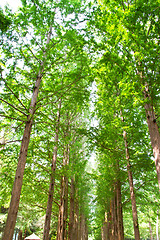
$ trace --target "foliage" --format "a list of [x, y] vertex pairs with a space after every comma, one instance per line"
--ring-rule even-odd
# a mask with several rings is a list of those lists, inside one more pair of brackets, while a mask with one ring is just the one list
[[[0, 207], [8, 208], [15, 174], [24, 126], [29, 115], [29, 108], [36, 78], [41, 71], [42, 79], [39, 91], [38, 99], [33, 119], [33, 125], [28, 152], [21, 196], [21, 202], [17, 222], [17, 227], [30, 233], [36, 231], [42, 236], [42, 229], [47, 201], [56, 129], [58, 105], [61, 100], [58, 151], [58, 157], [55, 183], [56, 183], [52, 213], [52, 222], [51, 233], [53, 240], [56, 236], [60, 195], [61, 177], [65, 175], [70, 182], [74, 176], [76, 184], [76, 194], [80, 207], [88, 221], [92, 221], [94, 239], [101, 239], [101, 230], [106, 212], [109, 208], [117, 178], [121, 182], [122, 200], [124, 218], [125, 236], [131, 238], [133, 234], [131, 208], [123, 134], [126, 130], [130, 155], [131, 168], [133, 175], [141, 234], [143, 238], [149, 237], [148, 224], [150, 219], [155, 236], [155, 225], [157, 210], [159, 206], [159, 194], [157, 190], [157, 182], [147, 126], [144, 106], [146, 102], [143, 95], [145, 84], [148, 83], [152, 103], [157, 116], [156, 122], [159, 120], [159, 1], [138, 0], [134, 1], [123, 1], [107, 0], [95, 2], [68, 0], [55, 1], [49, 0], [23, 0], [21, 8], [14, 14], [6, 9], [6, 15], [0, 10], [0, 26], [2, 34], [1, 44], [0, 77], [1, 90], [0, 95], [1, 103], [0, 107], [1, 157], [0, 162], [1, 188]], [[93, 149], [96, 151], [96, 168], [88, 173], [86, 169], [88, 160]], [[63, 165], [63, 155], [65, 150], [69, 145], [69, 161], [68, 165]], [[91, 96], [90, 89], [94, 80], [96, 84], [96, 98], [90, 100]], [[92, 117], [97, 119], [97, 127], [91, 126]], [[48, 34], [51, 34], [51, 41], [46, 43]], [[90, 110], [94, 104], [93, 114]]]

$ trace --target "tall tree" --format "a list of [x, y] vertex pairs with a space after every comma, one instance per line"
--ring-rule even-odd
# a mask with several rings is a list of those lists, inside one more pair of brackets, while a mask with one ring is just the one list
[[44, 228], [43, 236], [43, 240], [48, 240], [49, 238], [50, 224], [51, 220], [52, 206], [54, 190], [55, 180], [55, 175], [57, 159], [58, 141], [59, 128], [60, 120], [61, 101], [61, 100], [60, 98], [57, 110], [57, 118], [56, 122], [55, 137], [55, 144], [53, 154], [51, 168], [51, 174], [49, 190], [48, 200], [47, 205], [45, 221]]
[[[38, 99], [39, 90], [41, 85], [41, 93], [43, 88], [43, 84], [41, 84], [42, 76], [47, 79], [48, 73], [56, 61], [65, 61], [70, 54], [74, 49], [73, 38], [71, 48], [69, 45], [63, 50], [64, 45], [59, 43], [62, 41], [63, 35], [60, 27], [56, 28], [59, 23], [57, 23], [56, 14], [60, 14], [60, 11], [64, 2], [46, 2], [44, 6], [43, 1], [33, 2], [35, 1], [27, 2], [25, 1], [16, 18], [13, 24], [12, 29], [14, 36], [12, 38], [12, 33], [8, 31], [8, 39], [15, 41], [15, 45], [10, 42], [8, 47], [4, 38], [4, 45], [3, 49], [6, 55], [6, 59], [10, 60], [11, 57], [14, 63], [9, 74], [7, 75], [1, 74], [1, 79], [4, 83], [5, 89], [12, 93], [10, 101], [6, 100], [6, 97], [3, 93], [3, 98], [1, 98], [4, 104], [8, 105], [15, 116], [14, 110], [20, 113], [20, 120], [25, 123], [25, 127], [23, 135], [17, 168], [8, 215], [7, 221], [4, 233], [3, 239], [11, 239], [13, 235], [15, 225], [17, 216], [20, 198], [23, 176], [25, 166], [31, 131], [34, 119], [35, 113], [40, 106]], [[13, 86], [13, 81], [19, 81], [17, 75], [23, 77], [24, 81], [22, 85], [29, 89], [27, 94], [23, 91], [19, 96]], [[64, 4], [65, 10], [61, 15], [61, 19], [64, 24], [64, 16], [70, 13], [71, 8], [66, 6], [70, 6], [70, 2], [68, 2]], [[30, 81], [33, 87], [33, 92], [29, 85], [26, 87], [24, 82], [28, 79], [28, 75], [30, 75], [31, 79]], [[15, 54], [19, 54], [23, 65], [22, 67], [14, 55]], [[54, 50], [55, 45], [59, 45], [61, 50], [60, 52]], [[27, 102], [29, 108], [24, 105], [25, 97], [30, 98]], [[19, 119], [13, 117], [6, 116], [11, 119], [19, 120]], [[69, 38], [69, 34], [64, 36], [64, 39]], [[40, 94], [40, 98], [45, 99], [44, 95]], [[3, 109], [1, 116], [5, 117]], [[32, 12], [29, 18], [26, 16]], [[16, 103], [20, 104], [17, 108]], [[10, 52], [5, 51], [8, 48]], [[44, 23], [45, 27], [46, 31], [44, 31]], [[38, 11], [41, 14], [37, 14]], [[14, 54], [11, 54], [13, 50]]]
[[28, 148], [30, 137], [33, 121], [34, 113], [35, 113], [38, 94], [43, 73], [46, 56], [46, 51], [48, 47], [50, 40], [52, 32], [52, 28], [51, 26], [49, 30], [45, 48], [43, 52], [43, 59], [40, 65], [40, 67], [35, 84], [34, 90], [33, 93], [29, 110], [29, 115], [27, 116], [27, 120], [23, 136], [22, 141], [19, 157], [16, 173], [13, 187], [12, 194], [9, 211], [8, 210], [8, 215], [6, 224], [3, 236], [3, 239], [12, 239], [14, 231], [14, 227], [15, 227], [18, 210], [20, 198], [24, 170], [26, 161]]
[[127, 139], [127, 134], [125, 130], [123, 133], [123, 134], [125, 146], [126, 153], [127, 167], [129, 183], [130, 188], [130, 192], [132, 208], [133, 222], [135, 238], [136, 240], [140, 240], [140, 236], [138, 220], [137, 208], [136, 204], [136, 200], [134, 191], [133, 178], [131, 169], [130, 158], [129, 149]]
[[[109, 1], [99, 1], [99, 10], [95, 13], [97, 31], [102, 40], [100, 46], [101, 50], [106, 50], [107, 54], [106, 60], [116, 64], [120, 69], [117, 71], [127, 71], [129, 78], [128, 80], [134, 89], [134, 94], [145, 110], [146, 114], [147, 120], [155, 161], [158, 180], [158, 185], [159, 183], [159, 132], [157, 123], [159, 114], [158, 108], [159, 94], [158, 96], [159, 89], [158, 84], [159, 68], [158, 64], [159, 60], [159, 27], [158, 23], [159, 19], [159, 5], [158, 1], [141, 1], [119, 2], [113, 0]], [[127, 70], [125, 67], [128, 65]], [[99, 13], [99, 12], [101, 12], [101, 17]]]

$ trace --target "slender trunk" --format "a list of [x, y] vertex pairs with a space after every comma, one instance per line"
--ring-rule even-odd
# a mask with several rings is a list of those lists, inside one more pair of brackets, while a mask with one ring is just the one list
[[114, 233], [115, 235], [114, 226], [114, 202], [113, 197], [110, 204], [111, 221], [110, 226], [110, 238], [108, 239], [113, 240], [114, 240]]
[[79, 206], [78, 199], [76, 199], [75, 208], [76, 206], [75, 213], [75, 218], [74, 220], [75, 224], [74, 222], [75, 226], [75, 239], [79, 240]]
[[110, 229], [111, 227], [110, 231], [110, 235], [109, 239], [113, 240], [117, 240], [118, 238], [118, 223], [117, 208], [117, 199], [116, 186], [115, 184], [114, 194], [112, 198], [110, 206], [111, 220]]
[[114, 223], [113, 221], [114, 227], [114, 235], [113, 236], [114, 240], [118, 239], [118, 224], [117, 209], [117, 198], [116, 187], [115, 185], [115, 190], [113, 202], [113, 212], [114, 216], [113, 214]]
[[27, 230], [25, 229], [24, 235], [23, 239], [25, 240], [26, 236], [27, 238], [26, 234]]
[[151, 98], [149, 94], [149, 90], [147, 85], [146, 85], [144, 93], [144, 98], [149, 102], [145, 104], [145, 109], [146, 113], [147, 121], [150, 137], [153, 150], [153, 154], [154, 156], [156, 169], [158, 181], [159, 190], [160, 192], [160, 135], [158, 127], [156, 120], [155, 112], [154, 111], [153, 107], [150, 102], [151, 102]]
[[[63, 239], [66, 240], [67, 240], [68, 231], [67, 230], [68, 210], [68, 177], [66, 176], [64, 176], [64, 234]], [[64, 153], [64, 163], [63, 161], [64, 166], [67, 166], [69, 163], [69, 146], [67, 143]]]
[[102, 234], [104, 240], [124, 240], [124, 236], [123, 219], [122, 211], [121, 194], [121, 185], [119, 180], [116, 181], [115, 188], [113, 197], [111, 200], [110, 205], [110, 209], [107, 214], [106, 212], [105, 215], [105, 220], [102, 229], [103, 233]]
[[16, 172], [12, 193], [8, 215], [2, 240], [12, 240], [14, 232], [17, 216], [19, 205], [21, 190], [23, 178], [24, 171], [26, 162], [28, 147], [30, 138], [32, 123], [33, 120], [31, 118], [26, 124], [23, 136], [20, 152], [19, 159]]
[[56, 167], [57, 157], [58, 141], [58, 137], [59, 127], [60, 117], [61, 101], [60, 101], [58, 106], [57, 119], [56, 129], [55, 138], [55, 144], [53, 153], [51, 169], [51, 174], [50, 183], [48, 199], [46, 212], [45, 221], [43, 236], [43, 240], [49, 240], [49, 236], [50, 226], [51, 218], [52, 206], [54, 190], [55, 180], [55, 175]]
[[65, 193], [66, 195], [66, 187], [69, 187], [67, 186], [66, 185], [66, 178], [64, 177], [62, 177], [61, 184], [61, 200], [60, 204], [58, 220], [57, 237], [56, 239], [59, 240], [66, 240], [67, 236], [67, 231], [66, 233], [67, 229], [66, 224], [67, 223], [66, 216], [67, 215], [66, 212], [67, 211], [66, 206], [66, 201], [68, 201], [64, 198], [66, 198]]
[[59, 211], [58, 221], [57, 234], [56, 240], [63, 240], [64, 226], [64, 179], [62, 176], [61, 185], [61, 197]]
[[132, 206], [132, 210], [133, 220], [134, 230], [135, 240], [140, 240], [140, 235], [139, 231], [138, 218], [137, 212], [136, 201], [134, 191], [133, 178], [131, 169], [130, 160], [128, 145], [127, 140], [127, 135], [126, 131], [123, 131], [123, 135], [125, 144], [126, 155], [127, 165], [128, 176], [130, 189], [131, 202]]
[[87, 227], [85, 215], [82, 213], [81, 212], [80, 219], [80, 230], [79, 239], [82, 240], [86, 240], [88, 235]]
[[85, 232], [85, 226], [84, 228], [85, 220], [83, 215], [81, 212], [80, 217], [80, 223], [79, 228], [80, 226], [79, 231], [79, 238], [80, 240], [84, 240]]
[[156, 234], [157, 240], [159, 240], [159, 230], [158, 232], [159, 224], [159, 210], [157, 210], [157, 217], [156, 230]]
[[[57, 146], [55, 146], [54, 149], [54, 154], [53, 154], [51, 170], [52, 171], [51, 174], [49, 190], [49, 192], [47, 206], [45, 220], [43, 235], [43, 240], [49, 240], [49, 236], [50, 226], [51, 218], [52, 206], [54, 190], [55, 180], [56, 163], [57, 159]], [[58, 136], [55, 136], [55, 141], [58, 141]]]
[[150, 236], [151, 240], [153, 240], [153, 236], [152, 231], [151, 222], [149, 220], [149, 224]]
[[68, 179], [66, 176], [64, 179], [65, 183], [64, 198], [64, 235], [63, 239], [66, 240], [67, 240], [68, 233], [67, 229], [68, 211]]
[[12, 240], [18, 212], [20, 198], [23, 179], [23, 177], [26, 161], [29, 143], [31, 132], [36, 106], [39, 90], [45, 63], [46, 53], [47, 46], [50, 40], [52, 28], [52, 26], [49, 31], [47, 39], [46, 46], [43, 57], [44, 57], [44, 61], [42, 61], [40, 70], [39, 71], [35, 84], [32, 97], [30, 106], [29, 113], [25, 127], [23, 136], [21, 146], [18, 163], [14, 182], [12, 192], [11, 200], [6, 223], [2, 240]]
[[88, 240], [88, 226], [86, 220], [85, 223], [85, 240]]
[[134, 192], [133, 179], [132, 175], [131, 166], [129, 162], [128, 162], [127, 166], [128, 174], [130, 188], [130, 192], [132, 207], [133, 222], [134, 228], [135, 240], [140, 240], [139, 226], [138, 221], [137, 209], [136, 205], [136, 201]]
[[[145, 88], [143, 92], [144, 96], [144, 99], [146, 102], [144, 106], [146, 114], [147, 121], [150, 137], [152, 147], [154, 156], [156, 169], [158, 181], [159, 190], [160, 192], [160, 134], [159, 132], [155, 114], [152, 102], [152, 100], [151, 96], [149, 92], [149, 86], [147, 82], [145, 82]], [[141, 65], [140, 61], [139, 63], [139, 66], [137, 66], [138, 74], [142, 83], [144, 82], [143, 79], [144, 79], [143, 74], [141, 70], [140, 71], [138, 70]]]
[[[67, 227], [68, 209], [68, 177], [64, 176], [62, 176], [61, 183], [61, 199], [59, 211], [58, 223], [57, 234], [57, 240], [67, 240]], [[64, 152], [63, 163], [64, 166], [68, 165], [69, 161], [69, 149], [68, 144], [65, 148]]]
[[105, 220], [101, 229], [102, 239], [103, 240], [108, 240], [109, 239], [107, 233], [107, 223]]
[[73, 228], [75, 227], [74, 222], [75, 205], [75, 187], [74, 180], [72, 177], [71, 181], [71, 185], [70, 196], [70, 214], [69, 223], [68, 236], [68, 240], [71, 240], [75, 239], [74, 236], [75, 229]]
[[124, 234], [123, 219], [122, 207], [121, 196], [121, 184], [119, 180], [118, 179], [116, 188], [117, 192], [116, 190], [117, 194], [117, 221], [118, 225], [117, 223], [118, 231], [118, 240], [124, 240]]
[[107, 240], [110, 240], [112, 235], [112, 228], [111, 225], [112, 227], [111, 220], [112, 222], [111, 215], [111, 205], [110, 203], [110, 208], [108, 212], [107, 213]]
[[20, 230], [18, 236], [18, 240], [22, 240], [22, 230]]
[[112, 199], [111, 202], [111, 238], [110, 236], [111, 240], [114, 240], [115, 229], [114, 228], [114, 199]]

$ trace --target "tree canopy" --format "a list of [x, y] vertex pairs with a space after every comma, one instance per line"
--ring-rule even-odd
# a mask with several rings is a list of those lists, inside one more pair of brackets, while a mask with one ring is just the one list
[[13, 13], [9, 6], [0, 9], [0, 122], [0, 177], [0, 228], [2, 239], [12, 240], [13, 236], [21, 240], [34, 232], [44, 240], [54, 239], [59, 240], [82, 240], [93, 239], [98, 240], [151, 239], [158, 238], [159, 228], [160, 156], [159, 112], [160, 94], [159, 82], [160, 26], [160, 4], [159, 0], [150, 1], [142, 0], [125, 1], [111, 0], [84, 1], [80, 0], [21, 0], [22, 5]]

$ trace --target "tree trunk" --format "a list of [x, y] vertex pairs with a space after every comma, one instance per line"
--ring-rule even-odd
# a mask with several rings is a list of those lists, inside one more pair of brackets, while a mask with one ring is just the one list
[[27, 238], [26, 234], [27, 230], [25, 228], [24, 237], [23, 236], [24, 240], [25, 240], [26, 236]]
[[70, 214], [69, 223], [68, 236], [68, 240], [72, 240], [75, 239], [75, 231], [74, 227], [75, 227], [74, 221], [75, 207], [75, 187], [74, 180], [72, 177], [71, 182], [70, 198]]
[[65, 177], [62, 177], [61, 184], [61, 199], [59, 211], [58, 223], [57, 234], [57, 238], [55, 239], [60, 240], [66, 240], [67, 236], [67, 229], [66, 224], [67, 224], [66, 220], [67, 212], [66, 205], [67, 201], [65, 193], [69, 191], [65, 189], [67, 188], [66, 187], [68, 188], [68, 184], [67, 187], [66, 184], [67, 182]]
[[[67, 227], [68, 209], [68, 177], [64, 176], [62, 176], [61, 183], [61, 199], [59, 211], [58, 223], [57, 236], [56, 240], [67, 240]], [[69, 162], [69, 149], [68, 145], [67, 145], [64, 150], [63, 162], [63, 166], [67, 166]]]
[[[20, 198], [23, 179], [23, 176], [26, 162], [27, 154], [29, 143], [31, 132], [33, 122], [33, 118], [35, 113], [36, 106], [39, 89], [42, 77], [42, 74], [44, 70], [44, 62], [43, 60], [41, 64], [41, 68], [39, 71], [35, 84], [30, 106], [29, 113], [25, 127], [25, 128], [22, 140], [21, 146], [18, 163], [14, 182], [13, 186], [12, 193], [9, 210], [8, 212], [7, 221], [5, 227], [4, 233], [2, 239], [3, 240], [12, 240], [18, 212]], [[49, 32], [46, 44], [46, 47], [50, 40], [51, 32], [52, 28], [51, 27]], [[44, 51], [44, 59], [45, 57], [46, 51]]]
[[114, 233], [115, 235], [114, 226], [114, 212], [113, 214], [114, 210], [114, 205], [113, 201], [114, 201], [112, 197], [110, 204], [110, 221], [109, 228], [110, 226], [109, 233], [109, 240], [114, 240]]
[[114, 237], [115, 234], [114, 223], [114, 199], [112, 199], [111, 202], [111, 234], [110, 239], [113, 240], [114, 240], [115, 235]]
[[107, 213], [107, 237], [106, 235], [107, 238], [105, 239], [110, 240], [111, 239], [112, 233], [112, 226], [111, 228], [112, 225], [111, 220], [112, 222], [111, 215], [111, 206], [109, 210]]
[[116, 188], [117, 196], [117, 221], [118, 225], [117, 223], [118, 231], [118, 240], [124, 240], [124, 234], [123, 219], [122, 207], [121, 196], [121, 184], [119, 180], [118, 179]]
[[117, 196], [116, 187], [117, 187], [115, 184], [115, 190], [113, 202], [113, 217], [114, 223], [113, 221], [114, 228], [114, 232], [113, 239], [117, 240], [118, 238], [118, 223], [117, 208]]
[[63, 239], [66, 240], [67, 240], [68, 232], [68, 228], [67, 224], [68, 226], [68, 220], [67, 222], [68, 218], [68, 177], [65, 176], [64, 179], [65, 184], [64, 197], [64, 235]]
[[109, 240], [107, 232], [107, 223], [105, 220], [101, 229], [102, 239], [103, 240]]
[[80, 239], [79, 236], [79, 206], [78, 199], [76, 199], [75, 206], [75, 216], [74, 220], [75, 224], [74, 222], [75, 226], [75, 239], [79, 240]]
[[85, 239], [83, 240], [88, 240], [88, 226], [86, 220], [85, 222]]
[[[66, 240], [67, 240], [68, 230], [67, 231], [68, 227], [67, 224], [68, 220], [67, 222], [68, 218], [68, 177], [66, 176], [64, 176], [64, 234], [63, 239]], [[64, 157], [63, 162], [64, 166], [67, 166], [69, 163], [69, 144], [67, 144], [64, 151]]]
[[145, 109], [146, 113], [147, 121], [150, 137], [153, 150], [153, 154], [154, 156], [156, 169], [158, 181], [159, 190], [160, 192], [160, 135], [158, 127], [156, 120], [155, 112], [154, 111], [153, 107], [150, 102], [151, 102], [151, 98], [149, 94], [149, 90], [147, 85], [145, 88], [144, 95], [145, 100], [146, 100], [149, 102], [145, 104]]
[[133, 220], [134, 230], [135, 240], [140, 240], [140, 235], [139, 231], [138, 218], [137, 212], [136, 201], [134, 192], [133, 179], [132, 174], [131, 167], [129, 159], [130, 159], [128, 146], [127, 139], [127, 135], [126, 131], [123, 131], [123, 135], [125, 144], [126, 155], [127, 165], [128, 176], [130, 189], [131, 202], [132, 206], [132, 210]]
[[153, 236], [152, 231], [151, 222], [149, 220], [149, 224], [150, 236], [151, 240], [153, 240]]
[[56, 240], [63, 240], [64, 232], [64, 177], [62, 177], [61, 184], [61, 197], [59, 211], [58, 221], [57, 234]]
[[159, 240], [159, 230], [158, 232], [159, 224], [159, 210], [157, 210], [157, 217], [156, 230], [156, 234], [157, 240]]
[[22, 230], [20, 230], [18, 236], [18, 240], [22, 240]]
[[19, 205], [21, 190], [22, 185], [23, 177], [25, 166], [27, 155], [28, 148], [30, 137], [31, 130], [32, 124], [32, 119], [26, 123], [26, 124], [23, 136], [20, 152], [19, 159], [16, 172], [12, 193], [8, 215], [2, 240], [12, 240], [14, 232], [17, 216]]
[[79, 238], [80, 240], [84, 240], [88, 239], [88, 230], [86, 220], [84, 213], [81, 212], [80, 217], [80, 225]]
[[106, 212], [105, 215], [105, 220], [102, 229], [102, 235], [104, 240], [124, 240], [124, 236], [123, 219], [122, 211], [121, 194], [121, 185], [119, 180], [118, 179], [115, 185], [114, 195], [113, 196], [110, 203], [110, 209], [107, 214]]
[[59, 127], [60, 117], [61, 101], [60, 101], [58, 106], [57, 119], [56, 129], [55, 138], [55, 144], [53, 153], [51, 169], [51, 174], [50, 183], [48, 199], [46, 212], [45, 221], [43, 236], [43, 240], [49, 240], [50, 223], [51, 221], [52, 206], [54, 190], [55, 180], [55, 175], [56, 167], [57, 157], [58, 141], [58, 137]]

